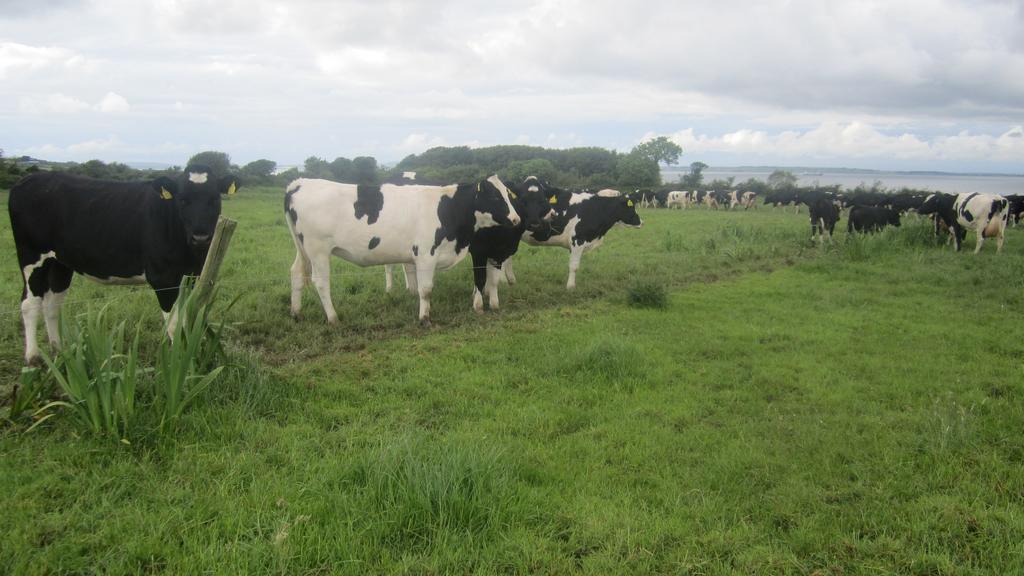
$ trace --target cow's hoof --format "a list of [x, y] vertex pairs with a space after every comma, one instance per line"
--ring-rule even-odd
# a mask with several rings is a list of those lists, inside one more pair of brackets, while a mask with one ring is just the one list
[[425, 328], [429, 328], [433, 325], [432, 324], [429, 318], [422, 318], [421, 317], [420, 322], [421, 327]]
[[482, 315], [484, 314], [484, 310], [482, 306], [478, 307], [474, 306], [473, 311], [478, 315]]
[[35, 355], [26, 359], [26, 366], [34, 368], [44, 368], [44, 363], [40, 355]]
[[337, 317], [333, 317], [335, 318], [328, 318], [327, 323], [330, 326], [337, 326], [339, 322]]

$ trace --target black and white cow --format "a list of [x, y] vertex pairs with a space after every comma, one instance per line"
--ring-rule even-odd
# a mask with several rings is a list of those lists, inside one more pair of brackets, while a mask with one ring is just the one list
[[859, 232], [874, 232], [879, 231], [887, 225], [891, 225], [897, 227], [901, 226], [900, 219], [900, 213], [896, 210], [884, 207], [862, 206], [855, 206], [850, 209], [848, 216], [848, 233]]
[[689, 203], [688, 197], [689, 193], [685, 191], [669, 191], [667, 194], [666, 207], [670, 209], [675, 208], [685, 209]]
[[741, 199], [741, 203], [744, 207], [745, 211], [751, 208], [756, 208], [756, 204], [757, 192], [753, 191], [746, 191], [742, 193]]
[[641, 227], [642, 221], [637, 213], [634, 200], [614, 190], [605, 189], [595, 193], [572, 193], [558, 190], [555, 197], [555, 215], [537, 230], [526, 230], [522, 239], [533, 246], [559, 246], [570, 250], [569, 273], [566, 288], [572, 290], [576, 285], [576, 275], [582, 255], [600, 246], [609, 230], [618, 223], [631, 227]]
[[[25, 361], [31, 363], [37, 361], [39, 353], [36, 338], [37, 319], [42, 311], [51, 347], [58, 348], [60, 344], [58, 320], [62, 304], [75, 272], [104, 284], [148, 284], [154, 289], [165, 318], [170, 316], [183, 276], [197, 274], [201, 271], [221, 208], [221, 194], [235, 194], [239, 183], [233, 175], [214, 178], [207, 166], [189, 165], [178, 179], [164, 177], [146, 181], [111, 181], [40, 171], [22, 178], [9, 192], [9, 212], [18, 261], [24, 283], [21, 310], [25, 333]], [[173, 322], [168, 322], [168, 333], [173, 327]]]
[[959, 251], [968, 229], [974, 229], [977, 234], [975, 254], [981, 251], [984, 238], [995, 237], [997, 241], [997, 252], [1001, 252], [1004, 242], [1005, 230], [1009, 217], [1009, 201], [1004, 197], [992, 194], [962, 193], [955, 196], [944, 194], [933, 194], [926, 199], [918, 211], [923, 214], [936, 214], [950, 230], [954, 244], [954, 250]]
[[513, 227], [488, 227], [477, 230], [474, 234], [469, 247], [473, 265], [474, 281], [473, 310], [479, 313], [483, 313], [483, 293], [488, 294], [488, 306], [493, 310], [499, 309], [498, 288], [499, 281], [504, 278], [511, 284], [515, 284], [515, 277], [510, 268], [503, 272], [503, 267], [517, 251], [523, 234], [528, 230], [537, 230], [554, 215], [554, 205], [557, 201], [557, 192], [534, 175], [526, 178], [522, 184], [510, 192], [513, 206], [522, 219], [520, 223]]
[[296, 246], [296, 257], [291, 269], [291, 312], [296, 318], [300, 312], [302, 291], [308, 278], [316, 288], [329, 324], [337, 323], [337, 316], [330, 294], [330, 258], [332, 254], [361, 266], [405, 264], [410, 290], [419, 293], [419, 320], [429, 325], [430, 299], [435, 271], [449, 269], [469, 254], [469, 245], [475, 232], [493, 226], [517, 227], [522, 220], [512, 205], [508, 189], [496, 175], [478, 183], [441, 186], [416, 184], [355, 185], [316, 179], [298, 179], [287, 185], [284, 204], [288, 226]]

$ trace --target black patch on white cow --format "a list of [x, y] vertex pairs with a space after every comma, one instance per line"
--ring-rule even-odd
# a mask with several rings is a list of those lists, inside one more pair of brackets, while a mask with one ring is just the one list
[[368, 244], [368, 249], [372, 250], [373, 249], [377, 246], [378, 246], [380, 242], [380, 238], [375, 236], [370, 239], [370, 240]]
[[298, 216], [293, 206], [293, 195], [301, 189], [301, 185], [296, 185], [295, 187], [286, 191], [284, 202], [284, 209], [293, 226], [297, 223]]
[[359, 184], [357, 187], [357, 199], [354, 205], [355, 217], [357, 220], [365, 216], [367, 217], [367, 224], [374, 224], [377, 220], [383, 205], [383, 195], [380, 189], [380, 186]]

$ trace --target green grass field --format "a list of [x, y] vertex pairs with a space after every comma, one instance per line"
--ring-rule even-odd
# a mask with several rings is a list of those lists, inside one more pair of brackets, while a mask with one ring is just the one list
[[[501, 287], [502, 311], [473, 314], [469, 264], [438, 276], [430, 329], [416, 323], [416, 298], [402, 291], [386, 296], [382, 269], [360, 269], [335, 260], [334, 300], [342, 322], [329, 328], [311, 288], [306, 291], [302, 321], [288, 317], [288, 270], [294, 254], [281, 211], [281, 190], [248, 189], [224, 207], [240, 223], [222, 275], [221, 302], [238, 301], [225, 315], [235, 365], [187, 416], [177, 436], [160, 439], [143, 420], [129, 446], [77, 435], [70, 419], [56, 417], [27, 434], [18, 426], [0, 427], [0, 573], [347, 574], [1024, 574], [1024, 232], [1011, 229], [1004, 253], [958, 254], [933, 242], [923, 219], [872, 238], [846, 240], [844, 231], [824, 249], [810, 242], [806, 214], [764, 209], [746, 212], [646, 210], [643, 229], [614, 229], [603, 247], [584, 257], [575, 293], [566, 292], [567, 251], [524, 247], [515, 261], [519, 284]], [[154, 295], [145, 289], [101, 287], [76, 279], [64, 311], [69, 315], [107, 302], [113, 315], [142, 325], [146, 354], [154, 350], [163, 326]], [[21, 363], [20, 282], [6, 216], [0, 218], [0, 247], [10, 263], [0, 271], [0, 383], [14, 383]], [[663, 287], [669, 294], [666, 308], [632, 308], [626, 294], [635, 286]]]

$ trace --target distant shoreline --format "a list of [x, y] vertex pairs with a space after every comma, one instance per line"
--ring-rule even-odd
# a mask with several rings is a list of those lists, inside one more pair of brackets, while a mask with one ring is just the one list
[[[770, 173], [776, 170], [782, 170], [792, 172], [798, 175], [842, 174], [859, 175], [878, 175], [882, 174], [916, 176], [955, 176], [1024, 178], [1024, 174], [989, 172], [959, 172], [916, 170], [911, 171], [903, 170], [889, 170], [831, 167], [771, 166], [710, 166], [703, 171], [709, 173]], [[689, 166], [673, 166], [661, 169], [663, 173], [689, 173]]]

